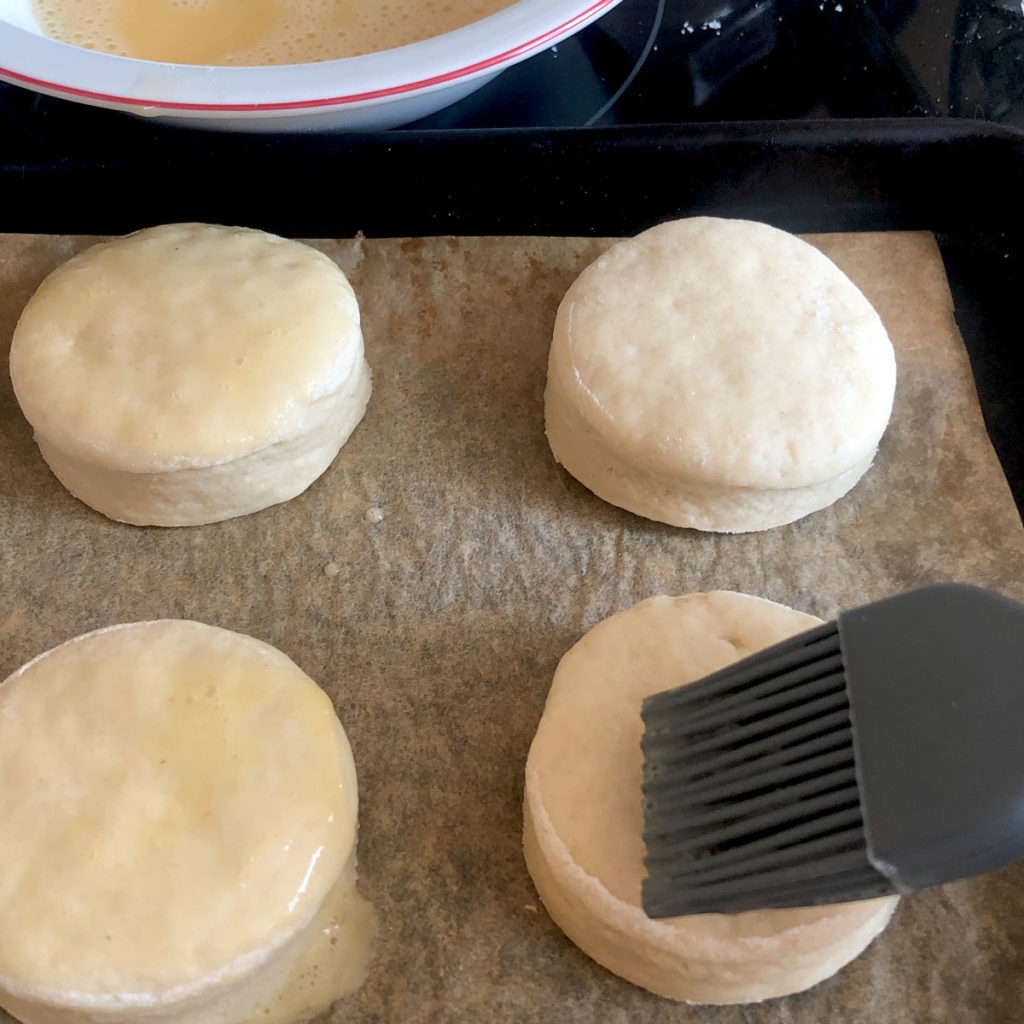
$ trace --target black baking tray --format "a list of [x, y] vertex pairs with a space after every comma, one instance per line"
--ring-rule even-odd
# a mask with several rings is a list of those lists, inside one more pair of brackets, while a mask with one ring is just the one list
[[796, 232], [902, 229], [935, 231], [945, 261], [962, 335], [970, 353], [985, 419], [1019, 509], [1024, 509], [1024, 342], [1018, 325], [1024, 280], [1024, 131], [983, 122], [924, 117], [898, 120], [771, 122], [598, 128], [414, 131], [339, 135], [238, 135], [159, 127], [141, 121], [107, 139], [82, 140], [14, 131], [0, 141], [0, 231], [116, 234], [159, 222], [197, 220], [250, 225], [298, 237], [392, 236], [475, 234], [625, 235], [670, 217], [703, 214], [750, 217]]

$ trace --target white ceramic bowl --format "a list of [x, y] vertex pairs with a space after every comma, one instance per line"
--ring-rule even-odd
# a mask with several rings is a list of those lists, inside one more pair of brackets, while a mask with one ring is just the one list
[[56, 42], [41, 35], [26, 0], [0, 0], [0, 79], [57, 97], [190, 125], [241, 131], [276, 131], [389, 128], [422, 117], [459, 100], [508, 67], [568, 37], [616, 5], [620, 0], [522, 0], [480, 21], [435, 38], [365, 56], [298, 65], [263, 67], [213, 67], [166, 64], [122, 58]]

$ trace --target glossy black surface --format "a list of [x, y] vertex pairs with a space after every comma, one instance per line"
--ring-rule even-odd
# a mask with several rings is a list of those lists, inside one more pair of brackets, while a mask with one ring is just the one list
[[[897, 117], [936, 115], [980, 118], [1024, 126], [1024, 10], [1010, 0], [681, 0], [624, 0], [623, 4], [572, 41], [507, 73], [480, 95], [422, 123], [426, 126], [479, 126], [672, 123], [762, 119]], [[609, 110], [604, 109], [632, 74], [629, 85]]]

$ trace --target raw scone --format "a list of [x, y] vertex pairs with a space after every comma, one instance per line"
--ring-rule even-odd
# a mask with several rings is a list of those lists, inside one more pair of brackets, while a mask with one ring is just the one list
[[558, 310], [550, 353], [545, 401], [546, 433], [556, 460], [602, 499], [640, 515], [677, 526], [741, 533], [785, 524], [828, 505], [852, 488], [870, 465], [891, 413], [895, 382], [894, 352], [878, 315], [853, 283], [821, 252], [796, 237], [761, 223], [701, 217], [666, 223], [613, 246], [574, 281]]
[[364, 414], [371, 388], [356, 299], [344, 274], [327, 256], [307, 246], [256, 230], [199, 224], [171, 224], [141, 231], [88, 249], [50, 273], [27, 305], [15, 330], [9, 362], [15, 393], [50, 469], [73, 494], [110, 518], [139, 525], [197, 525], [254, 512], [300, 494], [327, 468]]
[[889, 898], [823, 907], [651, 920], [640, 907], [643, 875], [641, 709], [643, 697], [696, 679], [818, 622], [812, 617], [770, 602], [729, 591], [675, 598], [654, 597], [608, 619], [587, 633], [560, 661], [526, 766], [524, 846], [527, 864], [546, 908], [568, 937], [597, 962], [634, 983], [669, 998], [697, 1003], [753, 1002], [803, 990], [828, 977], [860, 953], [888, 922], [897, 900]]
[[274, 1024], [311, 1016], [362, 980], [374, 926], [372, 911], [355, 891], [357, 788], [351, 748], [327, 695], [284, 654], [250, 637], [191, 621], [165, 620], [115, 626], [76, 638], [31, 661], [0, 686], [0, 1006], [27, 1024], [115, 1024], [142, 1019], [175, 1024], [236, 1024], [257, 1019]]

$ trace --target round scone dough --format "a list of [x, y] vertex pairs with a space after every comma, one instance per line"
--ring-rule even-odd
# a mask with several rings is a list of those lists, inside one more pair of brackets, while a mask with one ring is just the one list
[[555, 459], [588, 488], [608, 502], [653, 520], [710, 531], [745, 532], [785, 524], [830, 504], [851, 489], [869, 467], [890, 416], [895, 388], [895, 356], [882, 322], [863, 294], [827, 257], [803, 240], [765, 224], [701, 217], [666, 223], [612, 246], [572, 283], [558, 310], [550, 352], [545, 402], [546, 431]]
[[895, 897], [829, 906], [652, 920], [641, 909], [641, 884], [643, 879], [641, 705], [645, 696], [692, 681], [819, 622], [812, 617], [764, 600], [728, 591], [673, 598], [656, 596], [598, 624], [561, 659], [526, 765], [524, 844], [527, 865], [546, 908], [565, 934], [595, 961], [639, 986], [675, 1000], [717, 1004], [751, 1002], [801, 991], [828, 977], [861, 952], [886, 925], [897, 902]]
[[341, 270], [325, 255], [305, 245], [256, 230], [201, 224], [168, 224], [90, 247], [49, 274], [25, 308], [14, 333], [9, 364], [15, 393], [47, 463], [64, 485], [81, 500], [113, 519], [140, 525], [199, 525], [250, 513], [297, 496], [325, 471], [364, 414], [371, 388], [355, 294]]
[[355, 890], [357, 787], [351, 748], [327, 695], [284, 654], [249, 637], [192, 621], [164, 620], [115, 626], [76, 638], [30, 662], [0, 686], [0, 1005], [26, 1024], [117, 1024], [142, 1019], [175, 1024], [238, 1024], [258, 1019], [274, 1024], [311, 1016], [362, 980], [374, 927], [373, 912]]

